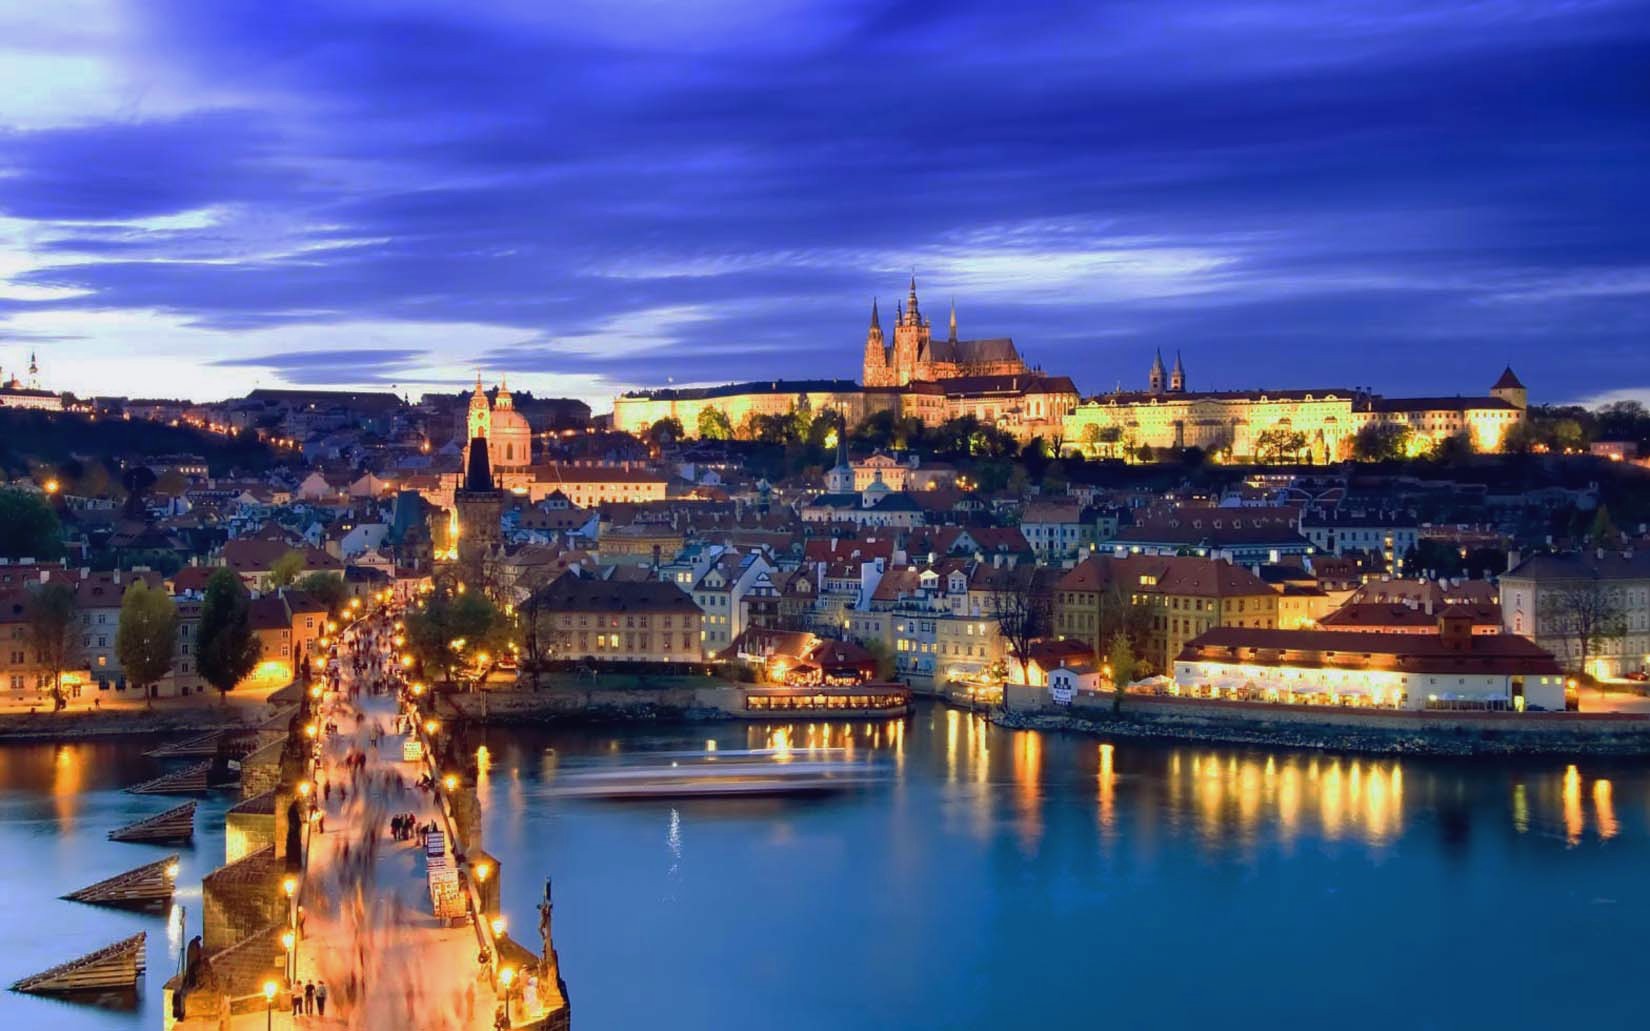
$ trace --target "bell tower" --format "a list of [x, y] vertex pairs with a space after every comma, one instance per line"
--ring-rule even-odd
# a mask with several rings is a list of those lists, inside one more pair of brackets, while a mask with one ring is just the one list
[[880, 321], [877, 303], [874, 298], [864, 355], [862, 382], [865, 386], [885, 386], [892, 385], [892, 379], [888, 366], [888, 354]]
[[1149, 392], [1153, 394], [1160, 394], [1164, 392], [1166, 375], [1160, 349], [1155, 357], [1149, 373]]

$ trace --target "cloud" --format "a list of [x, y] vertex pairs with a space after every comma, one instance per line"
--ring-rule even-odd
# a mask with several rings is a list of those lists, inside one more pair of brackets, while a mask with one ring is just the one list
[[1471, 390], [1512, 359], [1538, 396], [1576, 396], [1610, 373], [1650, 327], [1650, 245], [1638, 229], [1650, 134], [1641, 76], [1650, 52], [1650, 4], [1636, 2], [1428, 4], [1415, 0], [988, 3], [983, 0], [750, 0], [461, 4], [439, 0], [368, 0], [358, 3], [157, 0], [143, 4], [0, 15], [0, 68], [14, 54], [62, 87], [0, 97], [0, 330], [73, 335], [90, 319], [99, 330], [58, 350], [67, 361], [94, 363], [126, 324], [133, 337], [165, 332], [167, 360], [220, 375], [167, 378], [212, 393], [262, 373], [288, 382], [445, 381], [474, 360], [571, 375], [585, 391], [646, 383], [857, 374], [869, 298], [894, 299], [914, 265], [930, 315], [955, 295], [966, 334], [1012, 335], [1035, 360], [1093, 390], [1136, 382], [1155, 348], [1184, 350], [1198, 383], [1368, 383], [1395, 394]]

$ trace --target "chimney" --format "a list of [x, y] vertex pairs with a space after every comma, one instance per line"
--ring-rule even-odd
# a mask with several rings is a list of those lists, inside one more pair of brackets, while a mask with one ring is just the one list
[[1521, 552], [1517, 549], [1510, 549], [1507, 553], [1507, 571], [1509, 572], [1517, 566], [1521, 561]]
[[1434, 608], [1434, 603], [1430, 593], [1424, 600], [1423, 606], [1424, 608], [1424, 612], [1429, 616], [1433, 614]]

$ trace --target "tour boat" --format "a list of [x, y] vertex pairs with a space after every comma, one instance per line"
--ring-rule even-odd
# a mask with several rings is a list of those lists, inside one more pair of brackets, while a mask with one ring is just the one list
[[675, 753], [684, 756], [665, 765], [655, 763], [606, 769], [577, 770], [561, 774], [553, 792], [561, 798], [638, 799], [814, 795], [837, 793], [865, 785], [873, 779], [869, 770], [863, 765], [829, 759], [786, 761], [789, 756], [770, 750], [739, 752]]

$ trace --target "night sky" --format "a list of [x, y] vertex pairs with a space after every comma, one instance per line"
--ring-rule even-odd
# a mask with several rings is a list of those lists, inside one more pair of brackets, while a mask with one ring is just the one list
[[8, 376], [37, 347], [47, 386], [87, 393], [220, 398], [260, 385], [395, 386], [413, 395], [507, 372], [513, 388], [583, 397], [602, 410], [620, 388], [783, 376], [857, 376], [872, 296], [888, 319], [914, 267], [925, 312], [941, 327], [954, 297], [963, 337], [1012, 335], [1033, 364], [1072, 376], [1084, 393], [1142, 385], [1154, 349], [1183, 352], [1192, 388], [1368, 385], [1386, 394], [1483, 393], [1509, 360], [1540, 402], [1650, 395], [1650, 3], [1222, 0], [850, 2], [815, 0], [537, 0], [342, 2], [53, 0], [0, 6], [0, 365]]

